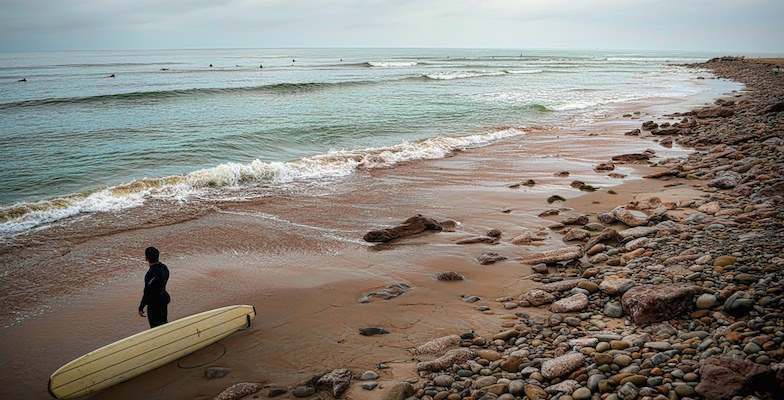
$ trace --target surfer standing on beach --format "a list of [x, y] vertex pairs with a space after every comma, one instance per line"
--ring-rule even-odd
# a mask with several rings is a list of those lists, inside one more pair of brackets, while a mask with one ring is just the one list
[[171, 300], [169, 295], [166, 291], [166, 287], [169, 277], [169, 271], [166, 265], [159, 261], [159, 250], [154, 247], [148, 247], [145, 251], [145, 257], [149, 265], [149, 269], [145, 275], [143, 297], [138, 309], [138, 316], [145, 317], [144, 307], [147, 306], [147, 317], [151, 328], [167, 323], [167, 306]]

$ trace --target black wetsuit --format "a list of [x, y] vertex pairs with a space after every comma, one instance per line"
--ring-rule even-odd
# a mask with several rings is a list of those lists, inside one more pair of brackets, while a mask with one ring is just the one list
[[169, 271], [165, 264], [159, 262], [151, 265], [145, 276], [145, 284], [143, 297], [139, 306], [139, 311], [143, 311], [144, 307], [147, 306], [147, 310], [148, 320], [151, 328], [167, 323], [167, 306], [171, 299], [169, 295], [166, 291], [166, 285], [169, 278]]

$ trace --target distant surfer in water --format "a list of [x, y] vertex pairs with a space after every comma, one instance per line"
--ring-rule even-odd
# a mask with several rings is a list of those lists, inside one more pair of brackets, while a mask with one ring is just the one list
[[[143, 296], [138, 309], [138, 315], [141, 317], [147, 317], [151, 328], [167, 323], [167, 306], [171, 300], [169, 295], [166, 291], [166, 287], [169, 277], [169, 271], [166, 265], [159, 261], [159, 250], [154, 247], [148, 247], [145, 251], [145, 258], [149, 265], [149, 269], [145, 275]], [[147, 308], [147, 316], [144, 311], [145, 305]]]

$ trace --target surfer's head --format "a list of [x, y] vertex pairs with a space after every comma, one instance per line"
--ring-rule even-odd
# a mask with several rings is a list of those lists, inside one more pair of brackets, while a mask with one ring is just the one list
[[153, 263], [157, 263], [159, 260], [159, 250], [154, 247], [149, 247], [145, 249], [145, 255], [148, 262]]

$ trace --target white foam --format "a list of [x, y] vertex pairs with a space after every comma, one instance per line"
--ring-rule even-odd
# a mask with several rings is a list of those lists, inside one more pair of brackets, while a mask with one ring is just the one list
[[152, 198], [174, 201], [183, 201], [195, 195], [208, 195], [211, 190], [234, 190], [261, 185], [282, 184], [298, 181], [314, 181], [347, 176], [361, 168], [368, 169], [389, 167], [401, 162], [425, 159], [436, 159], [445, 157], [456, 150], [477, 146], [503, 139], [524, 134], [522, 130], [515, 128], [508, 128], [480, 134], [455, 137], [436, 137], [413, 141], [406, 141], [391, 146], [341, 150], [332, 150], [326, 153], [287, 162], [264, 162], [257, 159], [247, 164], [227, 163], [193, 172], [185, 175], [135, 181], [88, 193], [27, 203], [22, 203], [0, 208], [0, 218], [7, 218], [0, 225], [0, 237], [25, 231], [84, 213], [111, 212], [140, 206]]
[[371, 61], [366, 64], [371, 67], [384, 68], [393, 68], [412, 67], [418, 65], [418, 62], [381, 62]]
[[543, 70], [539, 69], [535, 69], [537, 70], [507, 70], [504, 72], [511, 74], [538, 74], [543, 72]]
[[492, 76], [498, 76], [505, 75], [507, 72], [499, 71], [488, 72], [455, 71], [449, 72], [440, 72], [425, 74], [423, 76], [430, 79], [439, 80], [448, 80], [463, 79], [479, 77]]

